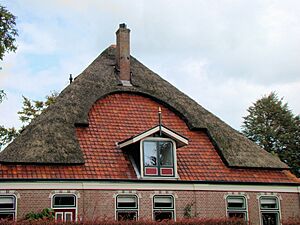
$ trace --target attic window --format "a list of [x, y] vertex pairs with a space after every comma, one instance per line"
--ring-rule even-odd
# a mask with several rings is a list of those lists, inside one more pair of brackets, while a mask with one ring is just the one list
[[174, 151], [175, 153], [175, 145], [173, 141], [169, 139], [159, 138], [150, 138], [152, 139], [147, 139], [142, 142], [143, 158], [143, 166], [144, 164], [143, 173], [144, 176], [169, 176], [173, 177], [175, 174], [175, 169], [174, 167], [175, 163], [174, 161], [175, 157]]
[[128, 155], [131, 162], [136, 173], [138, 178], [177, 178], [177, 164], [176, 149], [184, 146], [188, 144], [188, 139], [172, 130], [162, 125], [159, 125], [130, 138], [125, 140], [118, 143], [118, 147], [123, 149]]

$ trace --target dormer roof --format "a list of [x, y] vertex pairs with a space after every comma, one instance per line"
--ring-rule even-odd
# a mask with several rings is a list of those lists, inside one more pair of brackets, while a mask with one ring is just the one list
[[176, 142], [176, 147], [179, 148], [184, 146], [188, 144], [188, 139], [185, 137], [166, 127], [162, 125], [158, 125], [154, 127], [135, 136], [129, 138], [125, 140], [118, 143], [118, 147], [121, 148], [122, 148], [140, 141], [143, 139], [153, 135], [160, 132], [166, 136], [170, 138]]

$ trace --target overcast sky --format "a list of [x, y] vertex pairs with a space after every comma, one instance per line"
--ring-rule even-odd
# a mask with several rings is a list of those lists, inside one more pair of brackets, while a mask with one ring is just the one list
[[0, 64], [0, 89], [6, 90], [7, 98], [0, 106], [0, 124], [7, 126], [19, 126], [17, 111], [21, 109], [23, 95], [32, 99], [41, 100], [52, 91], [61, 91], [68, 83], [69, 74], [78, 75], [107, 47], [115, 42], [115, 33], [119, 24], [125, 22], [131, 30], [131, 53], [144, 64], [170, 82], [230, 125], [239, 130], [242, 122], [242, 117], [247, 115], [247, 109], [251, 104], [264, 95], [274, 91], [287, 102], [295, 114], [300, 114], [300, 0], [273, 1], [263, 0], [242, 1], [228, 0], [217, 1], [197, 0], [190, 1], [164, 0], [107, 1], [93, 0], [50, 0], [46, 1], [34, 0], [5, 0], [0, 3], [7, 7], [17, 17], [17, 27], [19, 32], [17, 52], [8, 54]]

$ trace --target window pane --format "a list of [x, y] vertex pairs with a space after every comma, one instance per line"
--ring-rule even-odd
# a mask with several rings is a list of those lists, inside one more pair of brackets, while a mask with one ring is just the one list
[[245, 214], [246, 213], [240, 212], [229, 212], [228, 214], [229, 218], [235, 218], [246, 219]]
[[55, 215], [55, 219], [58, 221], [63, 221], [63, 213], [61, 212], [56, 212]]
[[118, 221], [127, 220], [137, 220], [137, 211], [133, 211], [125, 212], [120, 211], [118, 212], [117, 213], [117, 219]]
[[137, 200], [136, 196], [118, 196], [117, 199], [117, 208], [137, 208]]
[[157, 166], [157, 142], [155, 142], [145, 141], [144, 143], [143, 141], [144, 149], [144, 158], [145, 166]]
[[14, 213], [10, 213], [0, 212], [0, 220], [13, 220], [14, 218]]
[[163, 166], [172, 166], [173, 164], [173, 158], [172, 151], [173, 151], [172, 147], [172, 143], [170, 142], [161, 141], [162, 142], [159, 142], [160, 161], [160, 165]]
[[173, 197], [171, 196], [155, 196], [154, 199], [154, 208], [173, 208]]
[[65, 220], [66, 222], [71, 221], [72, 221], [72, 213], [70, 212], [65, 212]]
[[0, 209], [14, 209], [14, 204], [15, 198], [12, 196], [1, 196], [0, 199]]
[[278, 208], [277, 199], [278, 198], [261, 198], [260, 201], [261, 205], [261, 209], [276, 209]]
[[54, 207], [73, 207], [77, 206], [75, 204], [75, 196], [72, 195], [68, 196], [61, 196], [57, 195], [59, 196], [54, 196]]
[[245, 201], [244, 197], [235, 196], [237, 197], [235, 197], [231, 196], [233, 197], [228, 197], [227, 200], [227, 205], [228, 209], [233, 209], [231, 208], [238, 209], [245, 209], [246, 207], [245, 205]]
[[173, 212], [171, 211], [155, 211], [154, 214], [154, 220], [157, 221], [169, 220], [173, 219]]
[[262, 221], [263, 225], [279, 225], [278, 221], [279, 223], [278, 213], [273, 213], [269, 212], [271, 213], [262, 213]]

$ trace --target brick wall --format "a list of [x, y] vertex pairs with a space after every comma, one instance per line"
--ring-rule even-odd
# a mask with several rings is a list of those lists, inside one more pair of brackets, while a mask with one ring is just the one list
[[[176, 218], [183, 218], [185, 209], [188, 204], [192, 204], [192, 211], [191, 215], [203, 218], [222, 218], [226, 217], [226, 203], [225, 197], [231, 192], [195, 191], [146, 191], [142, 190], [130, 191], [123, 191], [120, 189], [119, 191], [113, 190], [77, 190], [76, 193], [79, 196], [78, 201], [78, 218], [91, 220], [102, 219], [114, 219], [115, 215], [115, 196], [118, 194], [135, 194], [139, 196], [139, 219], [152, 219], [152, 200], [154, 195], [158, 194], [162, 194], [166, 195], [171, 194], [175, 197]], [[51, 202], [50, 195], [54, 193], [53, 190], [16, 190], [19, 197], [18, 200], [17, 209], [18, 219], [24, 218], [25, 214], [32, 211], [34, 212], [38, 212], [45, 208], [51, 207]], [[281, 206], [281, 216], [283, 220], [292, 217], [300, 216], [299, 199], [299, 195], [296, 193], [268, 193], [279, 197]], [[259, 208], [258, 197], [261, 195], [266, 193], [245, 192], [241, 193], [247, 198], [248, 204], [248, 215], [252, 224], [259, 224]]]

